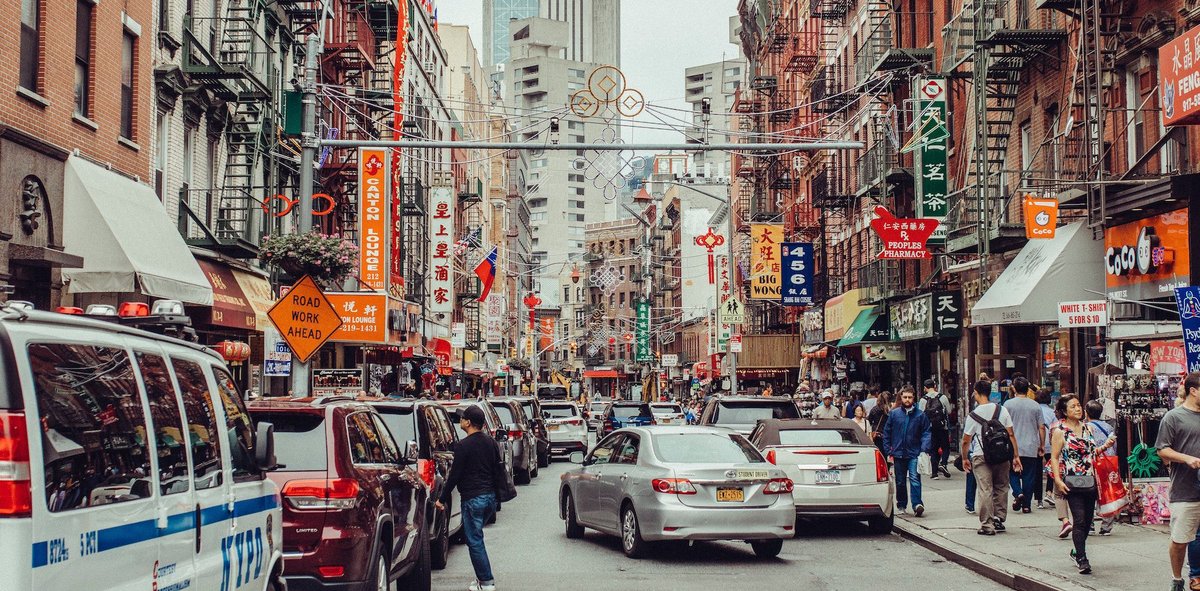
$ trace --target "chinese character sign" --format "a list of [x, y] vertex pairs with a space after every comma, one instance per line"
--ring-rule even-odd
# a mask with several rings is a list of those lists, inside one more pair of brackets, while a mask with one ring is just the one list
[[486, 342], [489, 346], [502, 344], [503, 326], [503, 320], [506, 307], [506, 296], [493, 293], [488, 296], [486, 303], [486, 315], [485, 322]]
[[813, 246], [809, 243], [800, 243], [788, 242], [781, 245], [781, 257], [783, 268], [781, 296], [781, 303], [786, 306], [808, 306], [813, 304]]
[[455, 241], [454, 194], [452, 186], [435, 186], [431, 190], [428, 235], [430, 243], [428, 310], [434, 313], [450, 314], [453, 310], [454, 304], [454, 280], [452, 247]]
[[1200, 287], [1191, 286], [1177, 288], [1175, 291], [1178, 309], [1184, 337], [1184, 345], [1188, 372], [1200, 371]]
[[782, 272], [781, 247], [784, 232], [782, 224], [751, 224], [751, 239], [750, 274], [751, 280], [750, 299], [780, 300], [781, 295], [781, 276]]
[[637, 306], [636, 327], [636, 356], [635, 360], [639, 362], [646, 362], [654, 360], [650, 351], [650, 340], [649, 336], [650, 328], [650, 305], [648, 301], [644, 300], [638, 302]]
[[359, 148], [358, 158], [359, 174], [358, 204], [360, 256], [358, 276], [363, 289], [370, 290], [385, 290], [389, 276], [388, 253], [390, 247], [388, 236], [391, 214], [388, 202], [389, 194], [389, 176], [387, 166], [389, 156], [387, 148]]
[[[730, 259], [728, 255], [715, 255], [715, 267], [718, 284], [719, 302], [718, 308], [732, 297], [733, 291]], [[717, 334], [718, 351], [723, 351], [733, 331], [730, 323], [719, 323]]]
[[870, 222], [871, 226], [879, 235], [883, 243], [883, 250], [877, 255], [878, 259], [925, 259], [932, 258], [926, 243], [940, 223], [935, 219], [909, 219], [895, 218], [884, 206], [876, 206], [875, 213], [878, 217]]
[[964, 307], [962, 292], [957, 290], [946, 292], [935, 292], [933, 296], [933, 328], [934, 336], [938, 338], [960, 338], [962, 335], [963, 315], [962, 311]]
[[[944, 78], [919, 78], [915, 80], [917, 101], [920, 142], [915, 158], [918, 174], [916, 180], [916, 214], [918, 218], [935, 219], [943, 222], [948, 212], [947, 195], [947, 151], [949, 139], [947, 120], [947, 84]], [[939, 225], [928, 240], [935, 245], [945, 241], [945, 230]]]
[[1185, 124], [1194, 124], [1200, 121], [1200, 44], [1200, 27], [1195, 27], [1180, 35], [1159, 48], [1158, 53], [1158, 61], [1159, 97], [1161, 102], [1162, 124], [1166, 126]]

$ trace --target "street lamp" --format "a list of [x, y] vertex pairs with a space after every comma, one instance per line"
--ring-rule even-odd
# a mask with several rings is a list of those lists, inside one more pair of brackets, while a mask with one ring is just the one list
[[572, 283], [577, 284], [581, 278], [581, 274], [577, 263], [573, 264], [573, 269], [570, 276]]

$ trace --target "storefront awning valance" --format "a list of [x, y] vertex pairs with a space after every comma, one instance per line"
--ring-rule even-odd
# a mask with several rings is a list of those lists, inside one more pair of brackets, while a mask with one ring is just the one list
[[584, 375], [585, 378], [618, 378], [619, 376], [618, 371], [611, 369], [606, 370], [585, 370]]
[[190, 304], [212, 306], [213, 289], [151, 188], [73, 155], [68, 160], [65, 167], [63, 232], [66, 251], [86, 257], [82, 268], [62, 270], [70, 293], [140, 293], [155, 297], [180, 300]]
[[255, 330], [256, 324], [255, 312], [229, 266], [215, 261], [199, 260], [197, 261], [213, 289], [213, 303], [211, 313], [211, 325], [251, 331]]
[[1053, 239], [1031, 239], [970, 311], [972, 325], [1027, 324], [1058, 324], [1058, 302], [1096, 299], [1104, 290], [1103, 244], [1093, 239], [1082, 221], [1058, 228]]
[[857, 317], [839, 341], [837, 346], [842, 347], [854, 345], [864, 342], [889, 342], [891, 337], [888, 319], [882, 306], [874, 306], [859, 313]]
[[269, 282], [265, 277], [235, 268], [232, 271], [249, 304], [253, 308], [255, 315], [255, 330], [262, 332], [273, 325], [267, 314], [274, 304], [276, 299]]

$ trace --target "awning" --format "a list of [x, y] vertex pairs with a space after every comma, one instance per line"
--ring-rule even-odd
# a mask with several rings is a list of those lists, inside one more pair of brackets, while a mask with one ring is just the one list
[[864, 342], [890, 342], [890, 328], [887, 317], [882, 306], [875, 306], [860, 312], [838, 343], [838, 347], [844, 347]]
[[611, 369], [606, 370], [585, 370], [583, 374], [585, 378], [618, 378], [619, 376], [618, 371]]
[[212, 306], [213, 291], [204, 274], [151, 188], [73, 155], [67, 161], [65, 169], [63, 236], [67, 252], [86, 256], [82, 269], [64, 269], [62, 273], [70, 293], [140, 293], [155, 297], [180, 300], [192, 304]]
[[256, 324], [255, 312], [234, 275], [232, 269], [223, 263], [205, 260], [197, 260], [198, 264], [212, 286], [213, 300], [210, 323], [215, 326], [228, 327], [243, 330], [255, 330]]
[[1093, 239], [1082, 221], [1058, 228], [1054, 239], [1030, 240], [970, 311], [972, 325], [1027, 324], [1058, 324], [1058, 302], [1092, 300], [1104, 293], [1103, 243]]
[[267, 314], [274, 304], [276, 299], [269, 283], [266, 278], [238, 269], [232, 269], [232, 273], [255, 314], [255, 330], [261, 332], [272, 326], [271, 322]]

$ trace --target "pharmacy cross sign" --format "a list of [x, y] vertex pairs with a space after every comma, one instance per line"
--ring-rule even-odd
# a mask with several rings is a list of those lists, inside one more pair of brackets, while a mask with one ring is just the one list
[[710, 227], [706, 234], [694, 237], [695, 244], [706, 249], [708, 256], [708, 275], [710, 284], [716, 284], [714, 256], [714, 249], [725, 244], [725, 237], [719, 234], [714, 233]]

